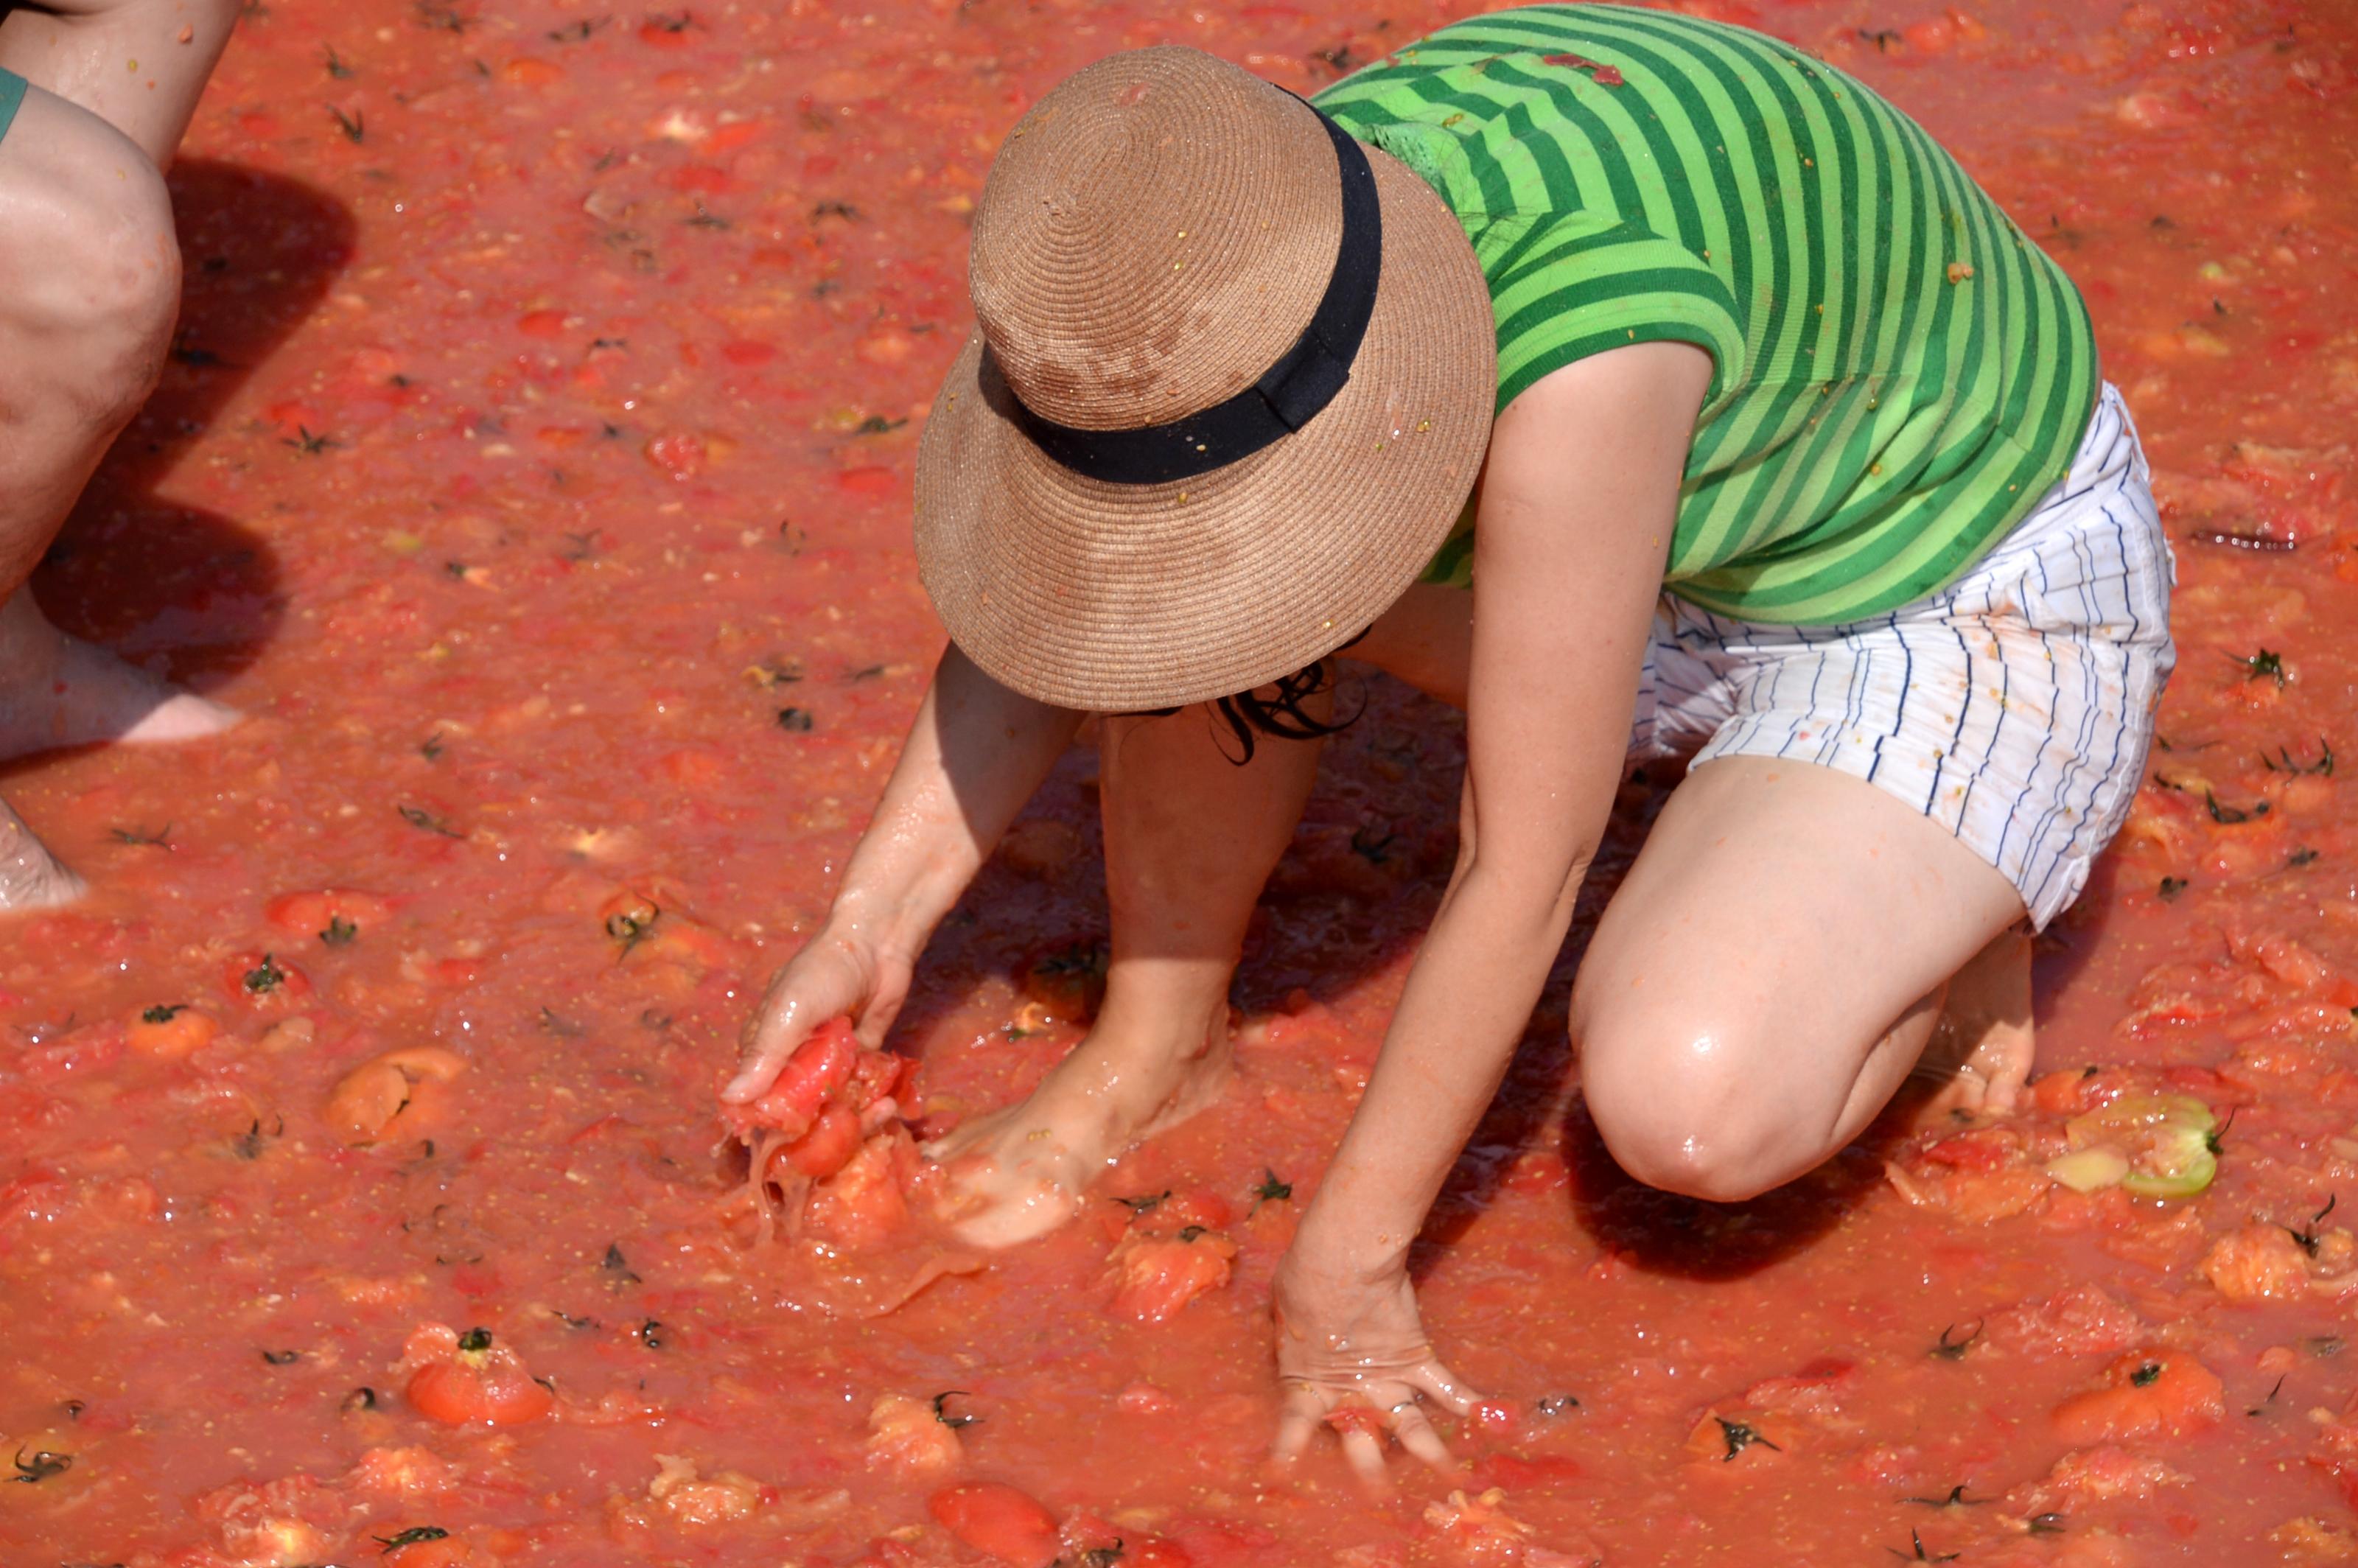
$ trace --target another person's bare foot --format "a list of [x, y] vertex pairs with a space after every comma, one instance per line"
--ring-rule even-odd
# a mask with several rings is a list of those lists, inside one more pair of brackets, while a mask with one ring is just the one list
[[[107, 741], [157, 743], [215, 734], [241, 721], [236, 710], [178, 689], [104, 650], [58, 630], [41, 614], [28, 591], [21, 589], [0, 607], [0, 762], [58, 748]], [[4, 802], [0, 800], [0, 913], [48, 907], [72, 902], [84, 891], [84, 883], [52, 855]]]
[[82, 881], [52, 856], [6, 805], [0, 800], [0, 914], [50, 907], [73, 902], [85, 890]]
[[1004, 1248], [1034, 1238], [1067, 1222], [1107, 1164], [1137, 1142], [1184, 1121], [1217, 1100], [1228, 1082], [1232, 1054], [1228, 1007], [1223, 1002], [1194, 1041], [1147, 1040], [1106, 1016], [1025, 1099], [963, 1124], [924, 1151], [946, 1171], [949, 1194], [941, 1212], [962, 1239], [979, 1247]]
[[2001, 934], [1952, 979], [1941, 1018], [1912, 1076], [1934, 1089], [1933, 1108], [2006, 1113], [2013, 1108], [2035, 1063], [2030, 935], [2017, 926]]
[[59, 631], [43, 617], [27, 591], [20, 590], [0, 608], [0, 761], [52, 749], [105, 741], [155, 743], [190, 739], [219, 732], [238, 723], [237, 711], [177, 688], [103, 649]]

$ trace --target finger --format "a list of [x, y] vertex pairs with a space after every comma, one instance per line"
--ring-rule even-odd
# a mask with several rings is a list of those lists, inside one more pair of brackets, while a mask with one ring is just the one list
[[1355, 1427], [1342, 1432], [1342, 1444], [1347, 1460], [1362, 1483], [1372, 1487], [1381, 1487], [1385, 1481], [1385, 1470], [1381, 1445], [1374, 1434], [1363, 1429]]
[[1437, 1468], [1449, 1468], [1453, 1465], [1449, 1451], [1421, 1409], [1414, 1402], [1407, 1402], [1394, 1408], [1393, 1433], [1402, 1448], [1418, 1459]]
[[726, 1102], [740, 1103], [752, 1100], [766, 1092], [809, 1032], [797, 1022], [797, 1011], [791, 1002], [773, 1009], [766, 1004], [741, 1056], [740, 1066], [719, 1097]]
[[1279, 1422], [1271, 1454], [1282, 1465], [1290, 1465], [1301, 1455], [1323, 1422], [1322, 1401], [1308, 1388], [1297, 1386], [1287, 1397]]
[[1482, 1397], [1477, 1391], [1461, 1380], [1444, 1365], [1436, 1360], [1428, 1360], [1411, 1371], [1407, 1380], [1456, 1415], [1467, 1414]]

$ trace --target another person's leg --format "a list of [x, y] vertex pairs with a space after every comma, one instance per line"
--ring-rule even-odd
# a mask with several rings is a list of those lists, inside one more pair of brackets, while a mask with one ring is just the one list
[[[0, 68], [30, 81], [0, 143], [0, 761], [52, 747], [105, 740], [170, 740], [215, 730], [234, 719], [230, 711], [172, 688], [49, 625], [25, 585], [102, 456], [152, 389], [168, 344], [178, 296], [178, 254], [159, 163], [171, 155], [234, 19], [235, 6], [219, 0], [164, 5], [141, 0], [67, 15], [16, 10], [0, 26]], [[80, 886], [0, 803], [0, 911], [70, 899]]]
[[1257, 897], [1288, 843], [1316, 776], [1318, 743], [1263, 738], [1245, 766], [1230, 761], [1236, 741], [1208, 709], [1197, 706], [1166, 718], [1109, 717], [1100, 722], [1100, 785], [1112, 941], [1105, 999], [1087, 1035], [1023, 1101], [964, 1124], [928, 1151], [949, 1166], [959, 1195], [953, 1214], [962, 1234], [981, 1245], [1011, 1245], [1062, 1225], [1108, 1162], [1136, 1141], [1203, 1108], [1226, 1085], [1228, 1062], [1228, 989]]

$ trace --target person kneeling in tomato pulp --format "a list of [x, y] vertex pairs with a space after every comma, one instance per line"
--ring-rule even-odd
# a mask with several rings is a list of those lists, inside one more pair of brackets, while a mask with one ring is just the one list
[[915, 522], [920, 573], [952, 641], [825, 925], [774, 979], [725, 1098], [755, 1100], [816, 1025], [845, 1014], [876, 1044], [902, 1004], [925, 941], [1085, 719], [1097, 714], [1112, 943], [1103, 1005], [1087, 1036], [1030, 1096], [936, 1142], [967, 1239], [1003, 1247], [1062, 1223], [1110, 1158], [1217, 1098], [1229, 1048], [1228, 991], [1253, 904], [1301, 813], [1336, 713], [1329, 660], [1339, 649], [1467, 711], [1459, 860], [1352, 1120], [1274, 1282], [1287, 1454], [1334, 1414], [1354, 1465], [1377, 1472], [1384, 1433], [1424, 1459], [1445, 1458], [1424, 1402], [1462, 1410], [1472, 1396], [1429, 1345], [1405, 1266], [1425, 1212], [1496, 1087], [1563, 939], [1628, 765], [1681, 756], [1691, 764], [1599, 922], [1575, 982], [1571, 1022], [1587, 1108], [1612, 1155], [1642, 1181], [1710, 1200], [1743, 1199], [1812, 1169], [1862, 1130], [1925, 1054], [1945, 1011], [1964, 1096], [2006, 1108], [2029, 1068], [2028, 933], [2069, 906], [2130, 805], [2169, 666], [2169, 563], [2133, 426], [2099, 373], [2088, 315], [2071, 283], [1931, 141], [1859, 82], [1771, 38], [1671, 13], [1590, 5], [1503, 11], [1450, 26], [1303, 101], [1203, 53], [1166, 47], [1115, 55], [1065, 80], [1021, 122], [999, 154], [975, 222], [969, 276], [979, 328], [940, 388], [919, 452]]

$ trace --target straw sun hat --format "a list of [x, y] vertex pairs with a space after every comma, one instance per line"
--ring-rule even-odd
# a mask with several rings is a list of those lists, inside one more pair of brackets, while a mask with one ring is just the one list
[[1462, 228], [1433, 191], [1401, 164], [1357, 143], [1303, 101], [1207, 54], [1179, 47], [1119, 53], [1066, 79], [1022, 118], [994, 162], [974, 225], [969, 282], [980, 329], [951, 368], [924, 430], [916, 475], [915, 537], [921, 578], [956, 643], [982, 668], [1013, 689], [1059, 706], [1112, 713], [1170, 707], [1247, 690], [1313, 663], [1363, 630], [1414, 579], [1448, 532], [1480, 468], [1495, 395], [1495, 341], [1488, 291]]

